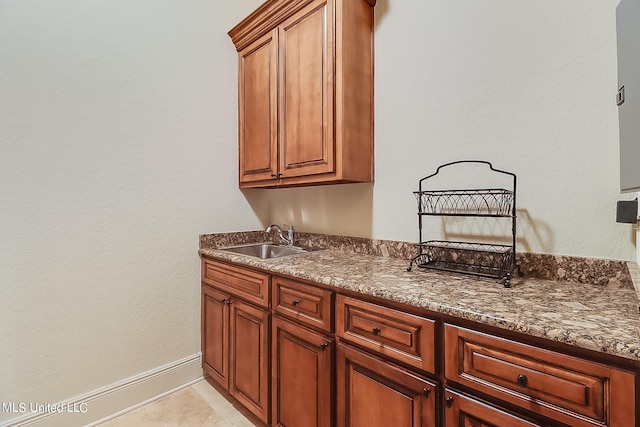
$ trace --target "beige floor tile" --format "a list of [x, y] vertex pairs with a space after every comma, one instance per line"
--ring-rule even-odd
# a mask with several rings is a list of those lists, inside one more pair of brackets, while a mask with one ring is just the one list
[[223, 427], [254, 427], [251, 423], [209, 384], [203, 380], [189, 387], [185, 388], [123, 415], [101, 424], [100, 427], [158, 426], [163, 427], [195, 427], [200, 426]]

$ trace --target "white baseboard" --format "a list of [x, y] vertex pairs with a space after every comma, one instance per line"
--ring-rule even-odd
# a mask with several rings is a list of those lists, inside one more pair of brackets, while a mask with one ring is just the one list
[[0, 423], [0, 427], [16, 427], [20, 426], [47, 427], [94, 426], [122, 414], [137, 408], [197, 382], [203, 378], [203, 372], [201, 366], [201, 352], [146, 372], [133, 376], [121, 381], [54, 405], [49, 408], [40, 408], [32, 413], [30, 403], [26, 403], [25, 414], [4, 423]]

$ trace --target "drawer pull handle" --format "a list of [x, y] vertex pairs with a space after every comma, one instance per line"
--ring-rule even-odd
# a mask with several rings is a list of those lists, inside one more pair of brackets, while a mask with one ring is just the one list
[[522, 374], [518, 375], [518, 376], [516, 381], [518, 385], [522, 387], [526, 387], [528, 384], [528, 379], [526, 375]]
[[293, 306], [298, 306], [300, 303], [300, 301], [298, 300], [293, 300], [292, 302]]
[[431, 392], [431, 389], [429, 388], [424, 388], [423, 391], [423, 395], [427, 398], [428, 398]]
[[329, 343], [325, 342], [324, 342], [320, 345], [320, 349], [324, 351], [329, 345]]
[[445, 400], [445, 404], [447, 408], [451, 408], [453, 404], [453, 397], [447, 397]]
[[376, 327], [375, 326], [372, 330], [372, 333], [377, 336], [378, 335], [380, 334], [381, 330], [380, 328]]

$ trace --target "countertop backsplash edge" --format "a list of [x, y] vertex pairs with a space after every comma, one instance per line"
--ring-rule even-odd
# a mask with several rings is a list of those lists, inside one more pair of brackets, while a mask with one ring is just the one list
[[[640, 299], [640, 273], [636, 264], [629, 261], [523, 252], [518, 252], [515, 261], [524, 276], [559, 281], [566, 281], [619, 288], [636, 288]], [[416, 254], [416, 243], [408, 242], [300, 232], [296, 232], [296, 245], [310, 249], [332, 249], [361, 254], [411, 260]], [[246, 243], [261, 242], [279, 242], [276, 233], [271, 234], [261, 231], [243, 231], [239, 232], [205, 234], [199, 235], [199, 249], [210, 249]], [[635, 268], [635, 281], [630, 271]]]

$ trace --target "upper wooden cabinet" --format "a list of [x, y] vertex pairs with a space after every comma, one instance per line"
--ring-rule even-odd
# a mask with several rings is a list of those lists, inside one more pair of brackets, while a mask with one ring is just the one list
[[239, 114], [239, 183], [241, 188], [260, 187], [276, 187], [373, 181], [373, 33], [375, 0], [269, 0], [229, 32], [238, 52]]

